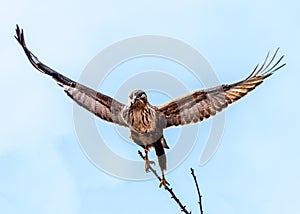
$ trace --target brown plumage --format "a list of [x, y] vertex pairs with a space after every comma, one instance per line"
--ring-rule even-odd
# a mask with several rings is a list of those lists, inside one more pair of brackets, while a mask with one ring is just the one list
[[22, 47], [32, 65], [40, 71], [52, 77], [76, 103], [94, 114], [103, 120], [117, 124], [126, 127], [130, 129], [130, 137], [134, 142], [144, 148], [145, 152], [145, 170], [149, 171], [149, 164], [154, 163], [148, 159], [148, 153], [151, 147], [154, 147], [162, 173], [162, 181], [161, 185], [167, 185], [164, 175], [166, 168], [166, 157], [164, 149], [169, 148], [163, 135], [163, 130], [169, 127], [183, 125], [200, 122], [213, 116], [217, 113], [223, 110], [233, 103], [246, 95], [276, 71], [283, 67], [285, 64], [279, 65], [284, 56], [282, 56], [274, 63], [273, 63], [278, 51], [278, 49], [268, 63], [269, 53], [264, 62], [260, 67], [257, 65], [252, 73], [244, 80], [231, 84], [224, 84], [216, 87], [203, 90], [198, 90], [160, 106], [152, 106], [148, 101], [146, 93], [141, 90], [135, 90], [129, 94], [129, 102], [127, 106], [108, 96], [89, 88], [70, 79], [57, 72], [40, 62], [28, 49], [25, 43], [23, 31], [17, 26], [15, 37]]

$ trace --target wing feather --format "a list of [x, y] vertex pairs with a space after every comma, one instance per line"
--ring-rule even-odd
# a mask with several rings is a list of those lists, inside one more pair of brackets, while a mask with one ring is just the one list
[[272, 65], [276, 56], [278, 52], [278, 48], [275, 53], [268, 63], [269, 52], [261, 66], [257, 65], [251, 74], [245, 79], [241, 81], [231, 84], [225, 84], [215, 87], [203, 90], [199, 90], [169, 102], [161, 106], [158, 106], [158, 110], [164, 114], [167, 121], [166, 127], [182, 125], [187, 125], [187, 124], [200, 122], [213, 116], [220, 112], [226, 108], [231, 104], [235, 102], [246, 95], [255, 88], [262, 83], [265, 79], [284, 66], [286, 64], [279, 65], [284, 56], [282, 56]]
[[94, 114], [104, 120], [115, 123], [120, 125], [127, 126], [127, 125], [122, 118], [121, 113], [125, 105], [108, 96], [94, 90], [76, 82], [55, 71], [39, 61], [39, 59], [26, 47], [23, 30], [18, 27], [17, 24], [16, 33], [17, 34], [15, 37], [22, 47], [29, 60], [34, 67], [41, 72], [46, 74], [52, 77], [57, 83], [59, 85], [64, 88], [64, 90], [70, 98], [72, 98], [75, 102], [81, 106]]

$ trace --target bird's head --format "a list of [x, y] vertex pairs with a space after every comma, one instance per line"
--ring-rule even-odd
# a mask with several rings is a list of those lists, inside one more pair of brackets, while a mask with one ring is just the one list
[[135, 107], [141, 107], [139, 108], [146, 106], [146, 105], [148, 102], [147, 96], [145, 92], [141, 90], [136, 90], [132, 91], [129, 95], [129, 105]]

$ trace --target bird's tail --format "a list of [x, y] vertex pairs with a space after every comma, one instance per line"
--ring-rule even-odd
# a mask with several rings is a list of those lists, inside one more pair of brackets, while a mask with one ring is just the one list
[[166, 171], [166, 157], [165, 153], [164, 148], [169, 148], [163, 136], [155, 143], [154, 148], [155, 146], [155, 151], [157, 156], [159, 165], [162, 171], [162, 172]]

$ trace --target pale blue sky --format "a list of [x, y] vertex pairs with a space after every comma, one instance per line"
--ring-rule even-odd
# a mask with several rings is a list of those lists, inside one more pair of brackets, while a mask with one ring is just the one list
[[[296, 1], [239, 1], [235, 0], [227, 1], [156, 1], [58, 1], [54, 0], [49, 2], [31, 1], [1, 1], [0, 17], [1, 29], [0, 40], [1, 72], [0, 85], [2, 93], [0, 139], [0, 213], [118, 213], [179, 213], [179, 209], [163, 189], [159, 189], [157, 180], [139, 181], [121, 180], [110, 176], [95, 167], [87, 158], [81, 149], [74, 130], [72, 114], [72, 102], [52, 80], [39, 73], [30, 65], [21, 49], [13, 37], [16, 23], [24, 28], [28, 46], [45, 63], [73, 79], [78, 79], [83, 69], [92, 58], [104, 48], [117, 41], [134, 36], [149, 34], [168, 36], [182, 40], [198, 50], [210, 63], [218, 75], [221, 82], [228, 83], [242, 79], [248, 75], [256, 64], [262, 62], [268, 50], [273, 51], [280, 46], [280, 54], [285, 54], [287, 66], [278, 72], [243, 100], [230, 107], [226, 113], [226, 122], [222, 142], [215, 156], [205, 166], [199, 167], [199, 159], [210, 125], [209, 121], [200, 124], [203, 134], [199, 138], [195, 147], [188, 158], [177, 169], [166, 175], [181, 199], [194, 213], [198, 212], [197, 199], [189, 168], [193, 167], [197, 174], [202, 192], [205, 213], [239, 214], [300, 213], [300, 188], [299, 153], [300, 149], [298, 133], [300, 129], [298, 108], [300, 104], [297, 92], [300, 78], [299, 54], [300, 44], [299, 16], [300, 4]], [[138, 147], [128, 145], [128, 152], [135, 156]], [[162, 65], [162, 69], [168, 69], [167, 65]], [[117, 82], [110, 84], [115, 87]], [[193, 90], [198, 87], [190, 86]]]

